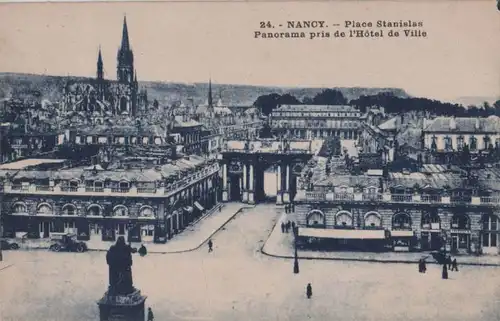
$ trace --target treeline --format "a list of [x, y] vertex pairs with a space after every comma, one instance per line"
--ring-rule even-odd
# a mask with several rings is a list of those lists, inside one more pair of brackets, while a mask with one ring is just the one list
[[396, 96], [390, 92], [383, 92], [373, 95], [363, 95], [358, 98], [348, 101], [344, 96], [341, 91], [333, 89], [327, 89], [312, 97], [305, 97], [301, 100], [289, 94], [280, 95], [276, 93], [261, 96], [254, 102], [254, 106], [260, 109], [264, 115], [269, 115], [276, 108], [281, 105], [293, 104], [330, 105], [344, 105], [348, 104], [354, 106], [364, 113], [370, 108], [377, 106], [384, 107], [387, 113], [416, 112], [428, 113], [432, 115], [441, 116], [474, 117], [486, 117], [492, 115], [500, 116], [500, 100], [496, 102], [491, 106], [487, 103], [480, 107], [474, 106], [470, 106], [466, 108], [459, 104], [455, 104], [424, 98], [418, 98], [414, 97], [404, 98]]

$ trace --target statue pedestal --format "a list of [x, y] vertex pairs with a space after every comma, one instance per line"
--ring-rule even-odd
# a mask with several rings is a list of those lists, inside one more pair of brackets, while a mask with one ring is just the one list
[[132, 321], [145, 321], [145, 306], [146, 296], [141, 295], [140, 290], [136, 290], [128, 295], [110, 295], [107, 291], [104, 295], [97, 303], [99, 307], [100, 321], [115, 321], [119, 320]]

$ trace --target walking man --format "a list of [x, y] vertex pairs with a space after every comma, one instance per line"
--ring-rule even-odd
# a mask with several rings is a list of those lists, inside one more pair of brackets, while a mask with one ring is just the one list
[[285, 231], [285, 226], [284, 222], [281, 223], [281, 228], [283, 234]]
[[454, 258], [452, 262], [452, 266], [451, 271], [457, 271], [458, 273], [458, 267], [456, 258]]
[[209, 246], [208, 252], [210, 252], [208, 253], [213, 252], [213, 243], [211, 239], [210, 239], [208, 243], [208, 248]]
[[154, 320], [154, 316], [151, 308], [150, 306], [148, 309], [148, 312], [147, 321], [152, 321]]
[[312, 295], [312, 287], [310, 283], [308, 283], [306, 289], [306, 295], [308, 299], [310, 299]]

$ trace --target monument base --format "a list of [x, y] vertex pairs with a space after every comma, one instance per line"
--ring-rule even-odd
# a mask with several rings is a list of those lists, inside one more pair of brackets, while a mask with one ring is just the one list
[[119, 320], [132, 321], [145, 321], [145, 306], [146, 296], [141, 295], [140, 290], [136, 290], [128, 295], [110, 295], [107, 291], [104, 295], [97, 303], [99, 307], [100, 317], [100, 321], [115, 321]]

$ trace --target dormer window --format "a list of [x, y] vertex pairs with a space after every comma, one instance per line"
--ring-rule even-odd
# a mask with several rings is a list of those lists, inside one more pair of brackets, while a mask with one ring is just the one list
[[484, 149], [487, 149], [489, 146], [491, 142], [491, 138], [488, 136], [484, 136], [483, 139], [484, 145]]

